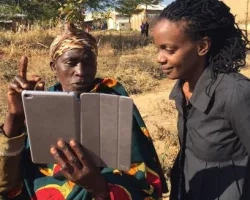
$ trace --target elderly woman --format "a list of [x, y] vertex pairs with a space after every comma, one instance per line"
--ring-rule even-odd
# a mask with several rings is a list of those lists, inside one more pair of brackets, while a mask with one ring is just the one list
[[[0, 179], [0, 192], [2, 196], [11, 199], [30, 199], [34, 200], [51, 199], [57, 200], [62, 199], [72, 200], [103, 199], [125, 200], [130, 199], [138, 200], [143, 199], [159, 199], [167, 189], [166, 184], [155, 149], [145, 125], [136, 107], [134, 107], [132, 148], [132, 163], [130, 171], [120, 171], [108, 168], [100, 169], [94, 165], [90, 158], [88, 158], [80, 144], [76, 141], [67, 142], [60, 140], [49, 150], [55, 159], [55, 165], [39, 165], [32, 163], [30, 155], [29, 145], [26, 134], [24, 134], [24, 113], [21, 98], [21, 93], [25, 88], [30, 90], [37, 89], [43, 90], [44, 84], [39, 77], [35, 76], [31, 80], [27, 80], [26, 76], [27, 66], [27, 57], [22, 57], [19, 68], [20, 72], [9, 85], [8, 98], [9, 109], [0, 136]], [[74, 91], [79, 95], [83, 92], [93, 92], [122, 95], [127, 96], [127, 93], [121, 84], [112, 79], [96, 79], [97, 63], [97, 46], [96, 41], [93, 36], [77, 29], [72, 25], [68, 25], [66, 31], [55, 39], [51, 46], [50, 53], [51, 60], [50, 66], [59, 83], [49, 88], [50, 91]]]

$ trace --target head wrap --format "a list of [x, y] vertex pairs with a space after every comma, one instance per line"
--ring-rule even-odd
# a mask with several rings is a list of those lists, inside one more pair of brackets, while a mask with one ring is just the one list
[[77, 29], [73, 24], [69, 23], [65, 25], [65, 30], [63, 34], [56, 37], [52, 43], [50, 47], [50, 58], [52, 62], [54, 62], [64, 53], [69, 50], [74, 49], [90, 49], [97, 57], [98, 52], [96, 39], [90, 34], [84, 31]]

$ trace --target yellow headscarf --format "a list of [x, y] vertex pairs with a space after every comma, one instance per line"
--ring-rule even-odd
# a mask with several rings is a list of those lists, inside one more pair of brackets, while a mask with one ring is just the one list
[[54, 62], [65, 52], [72, 49], [82, 49], [89, 48], [96, 56], [98, 55], [98, 51], [96, 39], [90, 34], [84, 31], [77, 29], [73, 24], [69, 23], [70, 24], [66, 24], [64, 33], [63, 34], [56, 37], [52, 43], [50, 47], [50, 58], [52, 62]]

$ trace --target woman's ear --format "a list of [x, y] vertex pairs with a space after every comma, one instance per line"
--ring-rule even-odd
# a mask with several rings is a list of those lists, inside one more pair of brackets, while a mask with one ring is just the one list
[[210, 49], [211, 45], [211, 39], [209, 37], [206, 37], [202, 38], [200, 41], [199, 39], [198, 46], [198, 54], [199, 56], [203, 56], [207, 54]]
[[55, 62], [51, 61], [50, 63], [50, 67], [53, 72], [54, 72], [55, 74], [56, 70]]
[[56, 81], [57, 79], [57, 73], [56, 66], [55, 62], [51, 61], [50, 63], [50, 67], [52, 71], [54, 73], [54, 77]]

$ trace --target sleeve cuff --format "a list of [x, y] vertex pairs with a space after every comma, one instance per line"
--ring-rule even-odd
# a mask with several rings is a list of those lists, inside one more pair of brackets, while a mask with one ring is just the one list
[[11, 138], [6, 137], [3, 133], [3, 131], [0, 127], [0, 156], [5, 157], [12, 157], [17, 155], [21, 153], [25, 145], [26, 134], [24, 133], [18, 136]]

